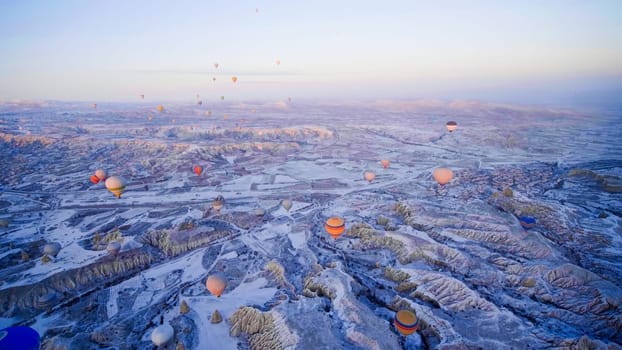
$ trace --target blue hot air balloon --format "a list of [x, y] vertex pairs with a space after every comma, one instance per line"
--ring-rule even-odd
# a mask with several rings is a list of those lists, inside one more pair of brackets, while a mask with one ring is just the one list
[[9, 327], [0, 330], [0, 349], [23, 350], [39, 350], [40, 346], [40, 337], [36, 330], [30, 327], [24, 326], [17, 326], [15, 327]]
[[526, 230], [528, 230], [536, 226], [536, 220], [534, 217], [526, 216], [521, 216], [520, 218], [519, 216], [519, 221], [522, 227]]

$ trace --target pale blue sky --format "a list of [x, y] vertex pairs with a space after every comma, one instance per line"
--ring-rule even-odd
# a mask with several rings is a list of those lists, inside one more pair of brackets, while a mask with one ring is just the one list
[[[522, 102], [545, 103], [547, 99], [567, 99], [578, 94], [619, 97], [622, 89], [622, 1], [552, 1], [414, 1], [323, 1], [163, 1], [8, 0], [0, 2], [0, 98], [85, 100], [90, 101], [133, 101], [143, 92], [148, 100], [193, 100], [197, 92], [210, 101], [225, 95], [231, 100], [257, 99], [390, 98], [436, 97], [441, 98], [515, 99]], [[238, 84], [231, 83], [231, 75], [239, 76]], [[216, 71], [212, 66], [215, 61], [221, 65]]]

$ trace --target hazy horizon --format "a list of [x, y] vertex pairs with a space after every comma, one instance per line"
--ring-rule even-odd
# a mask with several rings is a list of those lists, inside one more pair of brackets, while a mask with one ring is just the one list
[[[203, 101], [218, 101], [222, 95], [231, 101], [257, 100], [414, 99], [426, 98], [468, 100], [567, 107], [620, 108], [622, 104], [622, 6], [617, 1], [550, 1], [545, 3], [477, 1], [469, 4], [452, 1], [430, 3], [401, 1], [382, 6], [369, 2], [341, 2], [338, 7], [326, 1], [311, 4], [281, 3], [270, 1], [223, 3], [113, 1], [105, 3], [26, 1], [0, 5], [0, 99], [131, 102], [144, 93], [146, 101], [192, 101], [198, 93]], [[232, 84], [230, 76], [238, 76], [238, 83]]]

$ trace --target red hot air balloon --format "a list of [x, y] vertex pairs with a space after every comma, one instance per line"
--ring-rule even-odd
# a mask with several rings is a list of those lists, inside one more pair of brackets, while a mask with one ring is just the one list
[[100, 180], [96, 175], [91, 175], [90, 177], [90, 181], [94, 184], [98, 184]]
[[201, 166], [197, 165], [195, 166], [194, 166], [193, 170], [196, 175], [199, 176], [202, 174], [203, 168]]

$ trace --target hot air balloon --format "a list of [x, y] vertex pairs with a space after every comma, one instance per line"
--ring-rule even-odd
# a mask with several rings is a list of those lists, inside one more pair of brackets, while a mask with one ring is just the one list
[[235, 83], [236, 83], [238, 79], [236, 76], [232, 76], [234, 77], [231, 77], [232, 82]]
[[164, 107], [162, 105], [158, 105], [157, 107], [157, 111], [159, 112], [163, 112], [164, 111]]
[[449, 121], [446, 123], [446, 127], [449, 132], [453, 132], [457, 127], [457, 123], [454, 121]]
[[106, 188], [111, 192], [118, 198], [121, 198], [121, 194], [122, 194], [124, 190], [126, 185], [124, 180], [121, 178], [117, 176], [112, 176], [107, 179], [105, 183]]
[[151, 115], [148, 116], [148, 121], [152, 121], [153, 120], [153, 116]]
[[43, 249], [43, 252], [45, 255], [52, 256], [56, 257], [59, 252], [61, 248], [61, 245], [58, 243], [56, 242], [46, 243]]
[[201, 106], [203, 102], [200, 100], [196, 103], [200, 106]]
[[221, 100], [224, 100], [226, 98], [223, 96], [221, 96]]
[[193, 167], [193, 169], [194, 173], [198, 176], [200, 176], [203, 170], [203, 168], [201, 166], [197, 165]]
[[212, 204], [212, 206], [216, 211], [220, 211], [223, 207], [225, 203], [224, 197], [222, 195], [218, 195], [214, 200]]
[[229, 119], [229, 115], [225, 114], [224, 114], [223, 118], [224, 120], [228, 120]]
[[364, 171], [364, 176], [365, 180], [366, 180], [371, 183], [375, 178], [375, 174], [373, 172], [367, 171], [365, 173]]
[[290, 104], [292, 100], [291, 97], [288, 97], [288, 101]]
[[108, 242], [107, 249], [106, 247], [108, 253], [111, 255], [116, 257], [119, 253], [121, 248], [121, 244], [117, 241], [113, 241], [109, 243]]
[[520, 218], [519, 216], [519, 221], [522, 227], [526, 230], [528, 230], [536, 226], [536, 220], [534, 217], [526, 216], [521, 216]]
[[434, 179], [442, 186], [448, 183], [452, 180], [453, 176], [453, 173], [451, 169], [445, 168], [438, 168], [434, 170], [433, 175]]
[[95, 172], [95, 176], [101, 181], [105, 180], [107, 175], [105, 171], [102, 169], [97, 169]]
[[390, 161], [386, 159], [382, 159], [381, 162], [381, 164], [385, 170], [386, 169], [389, 167], [390, 163]]
[[281, 63], [281, 61], [280, 60], [276, 60], [275, 62], [278, 67]]
[[144, 96], [146, 95], [142, 94], [140, 96], [142, 100], [144, 100]]
[[100, 183], [99, 182], [100, 180], [99, 179], [96, 175], [91, 175], [90, 177], [90, 181], [94, 184]]
[[415, 333], [418, 328], [418, 319], [414, 313], [408, 310], [400, 310], [395, 314], [394, 324], [396, 328], [402, 335], [407, 336]]
[[213, 64], [216, 69], [220, 66], [219, 65], [218, 63], [215, 63]]
[[207, 288], [209, 292], [218, 297], [220, 297], [222, 294], [226, 286], [226, 282], [220, 277], [216, 275], [210, 275], [206, 281], [206, 288]]
[[169, 343], [173, 338], [174, 334], [174, 330], [171, 325], [167, 323], [168, 324], [163, 324], [159, 326], [154, 329], [151, 335], [151, 339], [153, 344], [158, 347], [163, 346]]
[[293, 203], [292, 202], [292, 201], [288, 199], [283, 199], [281, 203], [282, 206], [288, 213], [291, 208]]
[[216, 78], [217, 77], [214, 77], [213, 76], [212, 80], [215, 84]]
[[11, 327], [0, 329], [0, 349], [32, 350], [39, 350], [40, 346], [40, 337], [37, 331], [30, 327], [24, 326], [17, 326], [15, 327]]
[[326, 221], [325, 225], [325, 229], [329, 235], [330, 235], [336, 240], [345, 230], [345, 222], [342, 218], [338, 217], [334, 216], [336, 217], [331, 217]]

